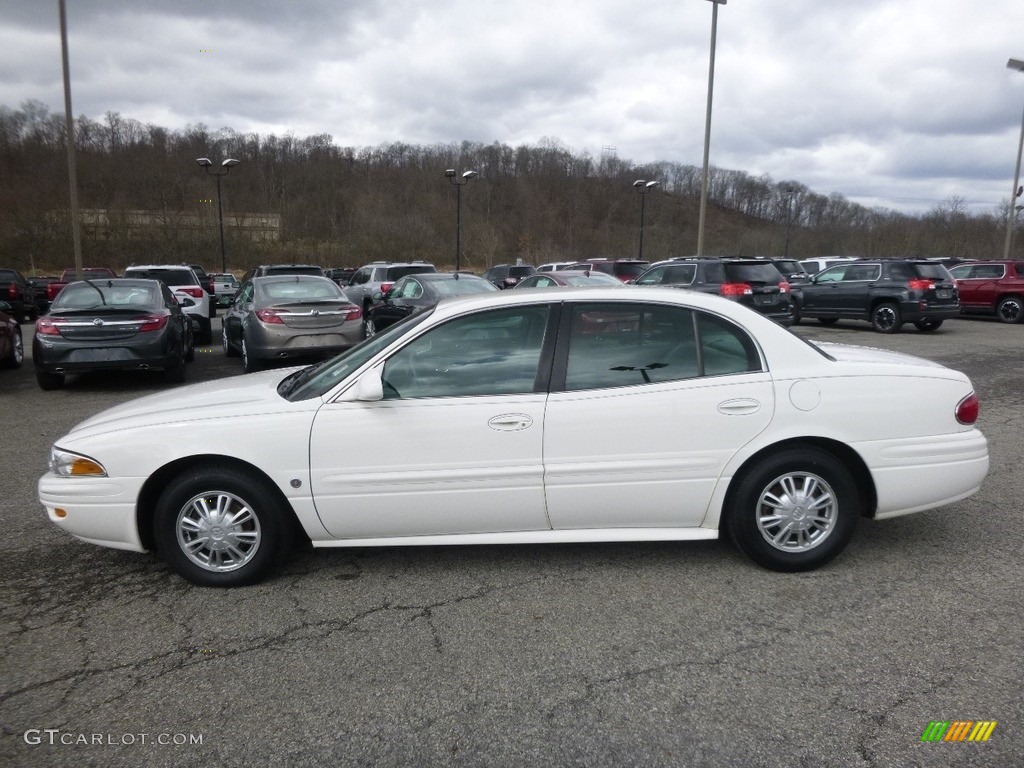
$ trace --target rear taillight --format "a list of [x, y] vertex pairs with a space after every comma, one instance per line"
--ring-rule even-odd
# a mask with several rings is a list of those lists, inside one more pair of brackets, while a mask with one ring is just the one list
[[783, 281], [778, 283], [778, 287], [781, 293], [789, 293], [791, 290], [791, 286], [789, 282]]
[[157, 331], [165, 327], [168, 321], [168, 316], [164, 315], [148, 315], [136, 318], [133, 320], [140, 322], [139, 332], [146, 332]]
[[503, 281], [506, 286], [512, 286], [516, 285], [518, 281], [515, 277], [506, 277]]
[[380, 288], [380, 293], [385, 294], [390, 290], [394, 283], [381, 283]]
[[277, 310], [269, 309], [261, 309], [256, 311], [257, 318], [263, 322], [270, 324], [283, 324], [283, 321], [280, 317]]
[[10, 298], [15, 299], [17, 298], [16, 286], [13, 283], [8, 286], [8, 294]]
[[973, 392], [960, 401], [955, 410], [955, 416], [958, 422], [965, 425], [971, 425], [975, 423], [979, 415], [980, 407], [980, 402], [976, 394]]
[[[357, 306], [352, 306], [351, 308], [347, 308], [348, 313], [345, 320], [356, 320], [362, 318], [363, 313], [361, 308]], [[340, 307], [341, 311], [345, 311], [347, 307]]]
[[923, 291], [931, 290], [934, 286], [934, 282], [927, 279], [912, 279], [908, 281], [908, 287], [910, 290]]
[[198, 287], [184, 287], [176, 290], [183, 292], [193, 298], [200, 299], [203, 297], [204, 292], [202, 288]]
[[56, 326], [53, 321], [48, 318], [44, 317], [38, 319], [35, 325], [35, 333], [38, 335], [59, 335], [59, 330]]
[[207, 291], [211, 295], [215, 294], [215, 284], [213, 280], [211, 279], [208, 284]]
[[734, 296], [751, 295], [753, 292], [752, 288], [749, 284], [743, 283], [723, 283], [720, 287], [720, 295], [725, 296]]

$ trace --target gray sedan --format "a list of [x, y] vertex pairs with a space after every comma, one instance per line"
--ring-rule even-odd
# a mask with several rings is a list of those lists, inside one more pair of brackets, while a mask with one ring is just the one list
[[272, 360], [281, 360], [299, 357], [328, 357], [351, 347], [362, 339], [362, 309], [348, 301], [342, 290], [331, 279], [307, 275], [284, 275], [268, 277], [255, 277], [243, 283], [223, 320], [223, 348], [227, 356], [240, 356], [246, 373], [258, 370]]

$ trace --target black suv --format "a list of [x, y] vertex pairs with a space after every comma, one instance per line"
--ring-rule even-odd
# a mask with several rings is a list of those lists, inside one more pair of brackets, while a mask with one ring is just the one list
[[482, 277], [490, 282], [500, 289], [514, 288], [520, 281], [532, 275], [536, 272], [536, 268], [531, 265], [513, 265], [504, 264], [491, 267], [483, 273]]
[[879, 333], [897, 333], [905, 322], [912, 322], [920, 331], [933, 331], [940, 327], [944, 319], [959, 316], [960, 308], [956, 284], [946, 267], [934, 260], [883, 259], [854, 261], [830, 267], [812, 276], [809, 282], [793, 286], [795, 322], [804, 317], [812, 317], [829, 326], [841, 319], [869, 321]]
[[683, 288], [721, 295], [746, 306], [784, 325], [790, 324], [792, 317], [790, 286], [786, 279], [772, 263], [762, 259], [715, 257], [679, 258], [656, 263], [635, 279], [634, 284], [641, 286], [661, 286]]

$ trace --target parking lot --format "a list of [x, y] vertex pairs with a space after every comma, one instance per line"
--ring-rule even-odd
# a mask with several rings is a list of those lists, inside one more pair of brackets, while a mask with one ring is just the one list
[[[157, 557], [104, 549], [73, 540], [47, 521], [34, 491], [51, 443], [77, 422], [105, 407], [168, 387], [157, 374], [108, 374], [71, 378], [61, 392], [41, 392], [28, 359], [20, 370], [0, 372], [0, 407], [7, 436], [0, 479], [2, 632], [0, 764], [15, 766], [625, 765], [804, 766], [1013, 766], [1024, 753], [1024, 585], [1022, 581], [1021, 447], [1024, 434], [1023, 328], [983, 319], [950, 321], [934, 333], [876, 334], [863, 322], [827, 328], [808, 320], [794, 330], [807, 338], [888, 348], [937, 360], [970, 374], [983, 404], [979, 425], [990, 441], [992, 470], [981, 493], [948, 507], [879, 523], [863, 521], [846, 553], [819, 571], [790, 575], [759, 569], [726, 542], [298, 551], [282, 574], [254, 587], [226, 591], [195, 587], [173, 574]], [[988, 741], [925, 743], [920, 737], [931, 721], [998, 721]], [[226, 359], [218, 345], [198, 349], [189, 382], [243, 374], [238, 359]]]

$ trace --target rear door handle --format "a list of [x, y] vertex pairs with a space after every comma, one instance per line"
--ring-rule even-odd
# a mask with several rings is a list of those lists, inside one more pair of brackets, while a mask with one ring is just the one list
[[756, 413], [760, 410], [761, 405], [758, 401], [751, 399], [737, 399], [722, 402], [718, 406], [719, 412], [725, 415], [747, 415]]

